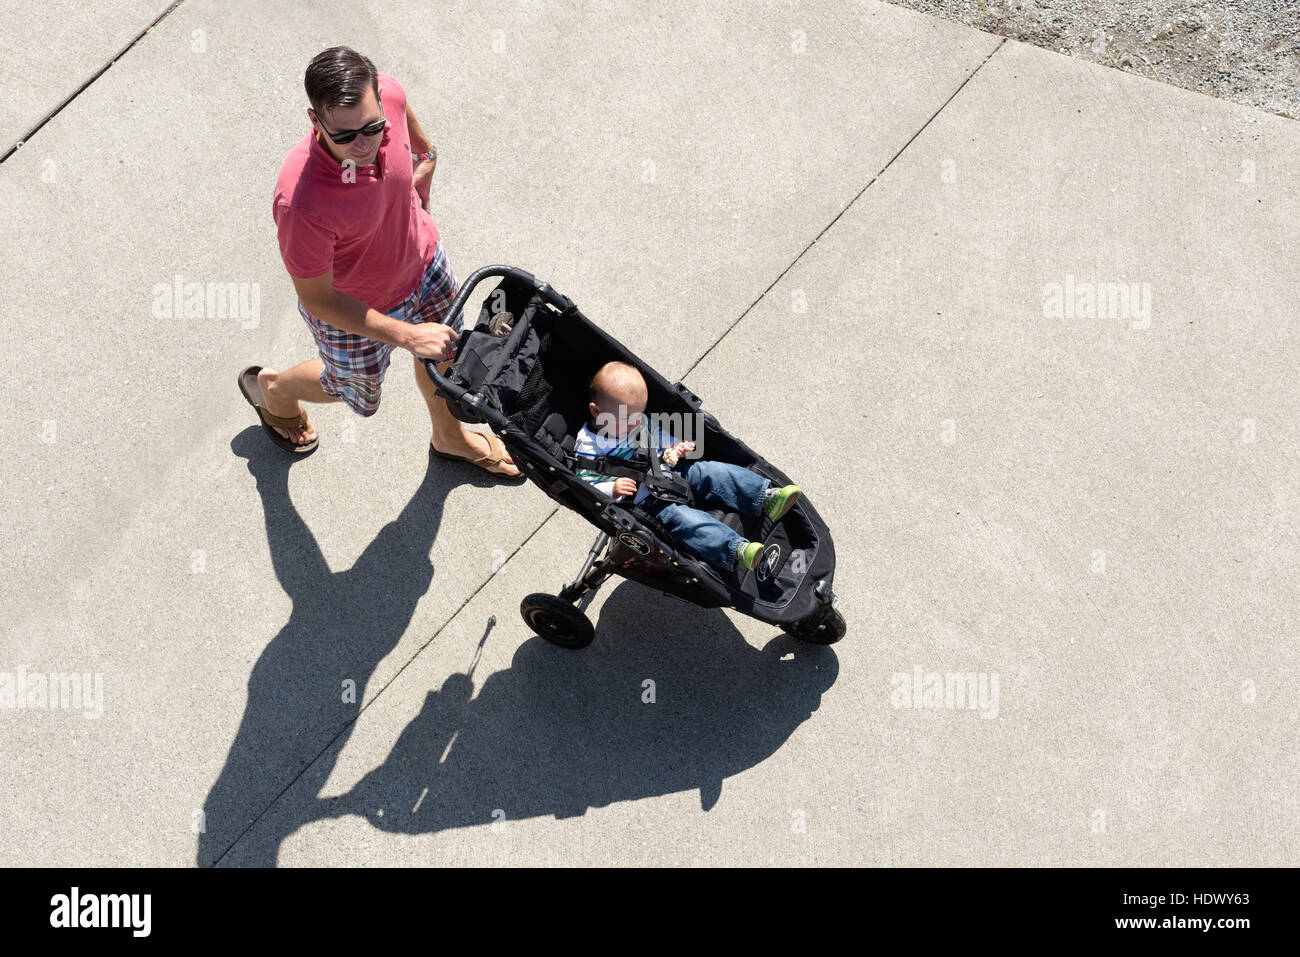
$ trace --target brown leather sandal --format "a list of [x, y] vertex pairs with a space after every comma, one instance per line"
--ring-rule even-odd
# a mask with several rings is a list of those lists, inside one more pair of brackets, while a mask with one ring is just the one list
[[482, 468], [490, 474], [503, 479], [516, 479], [523, 478], [522, 472], [518, 475], [511, 475], [501, 472], [492, 472], [492, 466], [502, 463], [507, 453], [504, 444], [496, 435], [489, 433], [477, 433], [485, 436], [489, 444], [489, 452], [483, 456], [473, 459], [441, 452], [430, 444], [430, 454], [440, 458], [455, 461], [463, 461]]
[[306, 429], [308, 425], [305, 412], [293, 417], [283, 417], [272, 414], [256, 402], [246, 380], [251, 376], [255, 383], [257, 374], [262, 370], [261, 366], [249, 366], [240, 372], [237, 380], [240, 391], [246, 400], [257, 412], [263, 429], [271, 440], [280, 448], [295, 454], [308, 454], [316, 449], [319, 443], [319, 436], [307, 443], [296, 444], [276, 431], [275, 426], [287, 429]]

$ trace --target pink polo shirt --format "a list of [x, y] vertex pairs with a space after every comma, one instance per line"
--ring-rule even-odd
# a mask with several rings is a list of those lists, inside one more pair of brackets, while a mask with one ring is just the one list
[[375, 164], [353, 169], [338, 163], [318, 141], [313, 127], [294, 147], [282, 164], [274, 191], [273, 208], [282, 259], [290, 276], [313, 279], [333, 271], [332, 288], [384, 313], [391, 310], [415, 289], [434, 254], [439, 233], [413, 187], [413, 168], [407, 122], [405, 91], [390, 74], [377, 73], [386, 124]]

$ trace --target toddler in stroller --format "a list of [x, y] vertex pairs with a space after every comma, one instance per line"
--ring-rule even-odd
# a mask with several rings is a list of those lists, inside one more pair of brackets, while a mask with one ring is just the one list
[[[588, 408], [592, 418], [577, 435], [573, 454], [590, 460], [599, 455], [625, 459], [642, 445], [671, 469], [680, 471], [698, 503], [729, 509], [741, 515], [764, 515], [778, 522], [803, 494], [796, 485], [775, 486], [772, 480], [736, 464], [697, 459], [688, 463], [685, 457], [695, 450], [695, 443], [682, 441], [643, 421], [648, 392], [644, 378], [633, 365], [613, 360], [600, 367], [588, 385]], [[764, 543], [751, 541], [705, 511], [652, 495], [649, 489], [629, 476], [617, 477], [579, 466], [575, 474], [612, 497], [630, 496], [663, 525], [675, 542], [714, 567], [730, 573], [738, 562], [746, 569], [754, 569], [764, 554]], [[639, 428], [645, 428], [650, 435], [639, 436]]]

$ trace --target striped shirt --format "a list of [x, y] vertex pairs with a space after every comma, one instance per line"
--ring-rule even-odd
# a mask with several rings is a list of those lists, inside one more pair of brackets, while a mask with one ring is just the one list
[[[589, 425], [584, 425], [575, 439], [574, 454], [594, 458], [602, 454], [619, 458], [629, 458], [638, 448], [631, 440], [631, 434], [621, 439], [593, 431]], [[602, 474], [586, 468], [578, 468], [575, 473], [580, 478], [594, 485], [600, 491], [613, 498], [614, 476]], [[676, 440], [657, 428], [654, 433], [656, 441], [656, 456], [675, 444]], [[644, 482], [638, 482], [637, 492], [632, 501], [637, 505], [649, 496]]]

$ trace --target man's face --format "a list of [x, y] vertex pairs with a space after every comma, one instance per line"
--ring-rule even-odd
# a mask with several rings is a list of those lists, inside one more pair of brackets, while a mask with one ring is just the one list
[[322, 145], [340, 164], [350, 160], [359, 168], [375, 162], [382, 141], [383, 131], [370, 137], [359, 133], [349, 144], [335, 144], [327, 132], [338, 133], [354, 131], [376, 122], [383, 118], [380, 102], [373, 89], [367, 87], [362, 101], [354, 106], [325, 110], [327, 115], [318, 116], [313, 109], [308, 109], [309, 118], [320, 132], [319, 139]]

